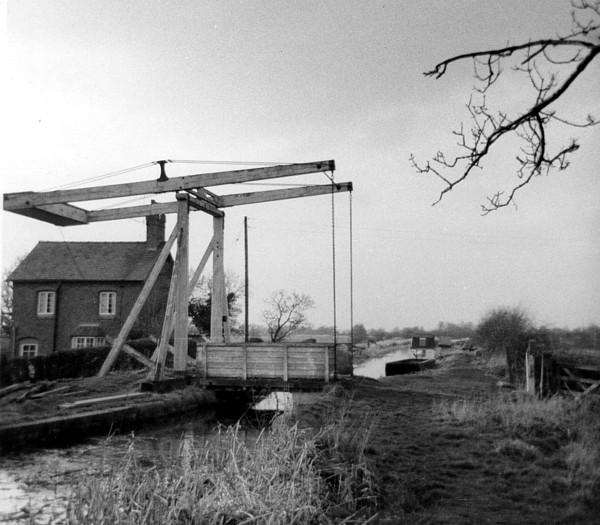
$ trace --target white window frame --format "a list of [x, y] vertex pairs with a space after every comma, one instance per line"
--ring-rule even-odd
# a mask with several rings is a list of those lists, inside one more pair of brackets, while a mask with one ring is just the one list
[[116, 316], [117, 297], [117, 293], [114, 291], [103, 291], [99, 293], [99, 315], [105, 317], [112, 317]]
[[39, 346], [37, 342], [30, 341], [20, 342], [19, 353], [20, 357], [24, 357], [28, 359], [35, 357], [38, 355]]
[[73, 336], [71, 340], [71, 348], [74, 349], [91, 348], [105, 346], [106, 342], [105, 337], [89, 336]]
[[42, 317], [47, 316], [52, 316], [55, 314], [56, 296], [56, 292], [51, 290], [44, 290], [37, 293], [37, 315]]

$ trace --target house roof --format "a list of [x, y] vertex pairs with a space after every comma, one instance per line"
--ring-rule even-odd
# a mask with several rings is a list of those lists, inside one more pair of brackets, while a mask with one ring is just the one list
[[83, 281], [141, 281], [145, 280], [159, 254], [160, 250], [149, 250], [146, 243], [142, 242], [49, 242], [43, 241], [38, 243], [13, 272], [9, 275], [8, 279], [14, 281], [40, 281], [44, 280]]

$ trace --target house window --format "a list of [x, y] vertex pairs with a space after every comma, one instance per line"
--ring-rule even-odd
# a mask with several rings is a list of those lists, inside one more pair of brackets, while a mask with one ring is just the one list
[[91, 348], [105, 346], [106, 342], [104, 337], [80, 336], [72, 337], [72, 342], [71, 347], [72, 349]]
[[419, 347], [423, 348], [427, 346], [427, 341], [425, 337], [420, 337], [419, 340]]
[[38, 355], [38, 343], [29, 339], [28, 341], [22, 342], [20, 345], [19, 356], [26, 358], [32, 358]]
[[38, 316], [49, 316], [54, 315], [55, 311], [55, 297], [56, 295], [54, 291], [39, 291], [37, 298], [37, 312]]
[[99, 301], [99, 314], [103, 316], [114, 316], [116, 313], [116, 292], [100, 292]]

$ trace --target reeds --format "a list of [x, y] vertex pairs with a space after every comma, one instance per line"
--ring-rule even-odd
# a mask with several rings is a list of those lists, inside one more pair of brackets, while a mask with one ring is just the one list
[[76, 488], [68, 509], [68, 518], [71, 523], [122, 524], [160, 523], [165, 524], [285, 524], [352, 523], [368, 515], [374, 502], [371, 478], [362, 454], [361, 441], [355, 439], [355, 433], [345, 433], [346, 420], [339, 418], [317, 432], [302, 430], [285, 417], [274, 419], [270, 428], [253, 437], [246, 436], [239, 425], [218, 429], [214, 436], [200, 444], [189, 439], [181, 442], [180, 452], [173, 465], [163, 468], [145, 468], [137, 462], [134, 439], [122, 464], [112, 469], [108, 476], [81, 480]]

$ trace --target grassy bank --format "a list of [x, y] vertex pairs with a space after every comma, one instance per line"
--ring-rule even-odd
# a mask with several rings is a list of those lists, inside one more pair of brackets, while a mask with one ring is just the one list
[[318, 430], [301, 429], [288, 418], [276, 418], [269, 429], [261, 431], [257, 437], [249, 438], [236, 426], [219, 429], [215, 436], [204, 442], [182, 441], [179, 458], [174, 464], [165, 468], [146, 468], [137, 461], [134, 440], [123, 463], [112, 468], [105, 476], [79, 480], [68, 510], [69, 523], [162, 523], [240, 524], [245, 523], [293, 524], [324, 523], [362, 523], [372, 517], [375, 499], [372, 478], [363, 454], [367, 436], [358, 437], [351, 429], [347, 418], [348, 410], [340, 405], [331, 413], [330, 424]]
[[594, 396], [582, 399], [559, 397], [541, 399], [524, 393], [512, 392], [485, 399], [465, 399], [457, 401], [444, 401], [437, 404], [434, 412], [442, 421], [460, 426], [470, 426], [483, 431], [496, 428], [502, 431], [503, 437], [495, 442], [494, 453], [506, 456], [519, 457], [532, 464], [554, 461], [565, 468], [566, 475], [557, 481], [561, 488], [572, 493], [576, 502], [591, 510], [600, 510], [600, 399]]

